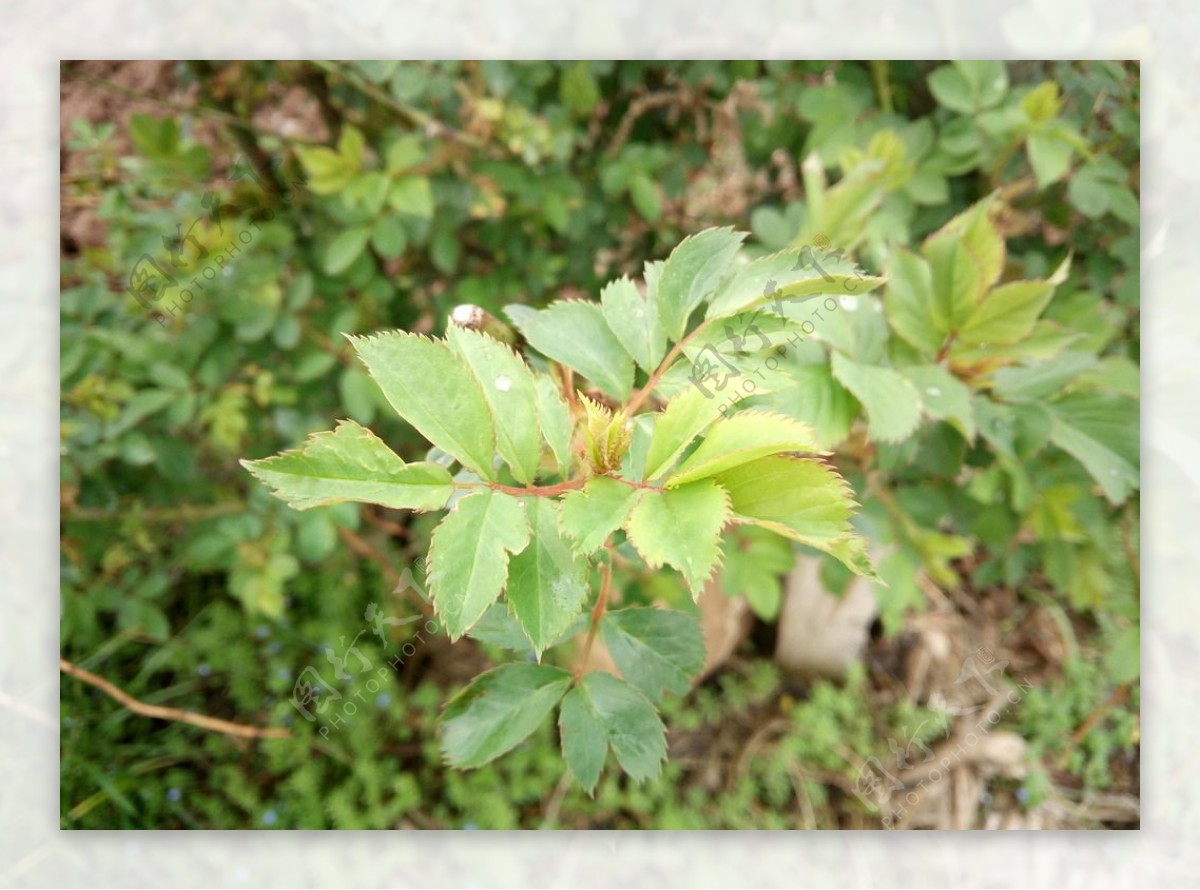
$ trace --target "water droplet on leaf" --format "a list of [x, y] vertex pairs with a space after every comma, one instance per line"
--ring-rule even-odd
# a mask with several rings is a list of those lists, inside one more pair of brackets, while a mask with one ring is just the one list
[[502, 392], [506, 392], [510, 390], [512, 385], [512, 381], [509, 377], [502, 375], [497, 377], [494, 384], [496, 389]]

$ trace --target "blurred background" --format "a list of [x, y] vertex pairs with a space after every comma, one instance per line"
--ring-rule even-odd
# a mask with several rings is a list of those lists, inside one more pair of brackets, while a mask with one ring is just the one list
[[[62, 655], [144, 702], [292, 732], [288, 739], [248, 740], [138, 715], [79, 679], [62, 677], [62, 828], [1126, 828], [1138, 826], [1139, 664], [1138, 368], [1139, 356], [1139, 67], [1136, 63], [750, 62], [64, 62], [61, 69]], [[806, 242], [845, 250], [874, 274], [975, 202], [997, 193], [1008, 252], [1004, 280], [1062, 276], [1044, 323], [1004, 386], [960, 375], [991, 400], [972, 415], [978, 436], [930, 407], [900, 441], [877, 441], [867, 424], [878, 417], [811, 363], [800, 385], [826, 394], [817, 424], [858, 495], [887, 586], [865, 586], [771, 538], [737, 537], [702, 614], [712, 653], [705, 679], [690, 696], [667, 702], [671, 760], [658, 784], [635, 786], [613, 773], [590, 799], [567, 782], [551, 725], [499, 763], [465, 774], [442, 766], [434, 730], [441, 703], [490, 662], [488, 646], [429, 633], [403, 651], [421, 601], [392, 591], [421, 572], [430, 520], [352, 504], [299, 513], [273, 499], [236, 464], [289, 447], [345, 416], [373, 426], [405, 459], [421, 457], [420, 440], [395, 417], [340, 335], [395, 327], [440, 334], [453, 307], [470, 302], [500, 317], [504, 306], [596, 297], [603, 283], [665, 256], [685, 235], [716, 224], [748, 230], [751, 256]], [[325, 652], [353, 642], [373, 666], [404, 658], [368, 684], [338, 680]], [[292, 702], [310, 667], [331, 681], [321, 713], [305, 715]], [[682, 601], [668, 576], [644, 575], [631, 581], [648, 600]], [[1068, 417], [1087, 443], [1067, 448], [1056, 424]], [[842, 641], [813, 662], [814, 638]], [[830, 333], [826, 351], [851, 349]], [[795, 413], [815, 423], [810, 400]], [[892, 359], [909, 347], [888, 338]]]

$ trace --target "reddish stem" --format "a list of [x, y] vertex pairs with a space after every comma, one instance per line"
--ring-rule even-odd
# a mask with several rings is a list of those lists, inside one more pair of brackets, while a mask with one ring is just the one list
[[[494, 490], [516, 496], [552, 497], [584, 487], [592, 476], [581, 476], [551, 485], [539, 486], [510, 486], [495, 482], [481, 483]], [[632, 488], [661, 491], [662, 487], [632, 480], [613, 475], [606, 475], [611, 479]], [[455, 487], [469, 489], [478, 488], [481, 484], [469, 483], [455, 483]]]
[[580, 680], [587, 665], [600, 622], [606, 610], [611, 590], [611, 581], [612, 573], [611, 562], [605, 562], [600, 566], [601, 578], [601, 586], [597, 601], [592, 611], [587, 636], [574, 672], [574, 678], [576, 682]]
[[632, 417], [645, 400], [650, 396], [662, 377], [682, 352], [685, 345], [706, 329], [711, 320], [706, 320], [677, 342], [665, 357], [656, 370], [652, 373], [644, 386], [633, 394], [626, 405], [627, 414]]
[[499, 483], [490, 482], [486, 483], [491, 489], [518, 496], [533, 496], [552, 497], [565, 492], [582, 488], [586, 483], [587, 477], [579, 477], [562, 482], [545, 486], [509, 486]]

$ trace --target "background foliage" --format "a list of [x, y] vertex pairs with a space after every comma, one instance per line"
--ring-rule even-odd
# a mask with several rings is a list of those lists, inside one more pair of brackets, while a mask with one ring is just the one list
[[[1116, 787], [1137, 792], [1138, 66], [1114, 63], [393, 63], [236, 63], [169, 65], [132, 89], [121, 65], [74, 63], [63, 66], [62, 474], [64, 655], [147, 701], [294, 730], [292, 739], [249, 743], [132, 715], [91, 688], [63, 678], [63, 827], [845, 827], [879, 825], [878, 813], [853, 793], [854, 757], [888, 756], [887, 740], [919, 721], [886, 666], [931, 595], [915, 581], [919, 567], [985, 637], [1036, 681], [1005, 721], [1029, 742], [1034, 768], [1012, 793], [1023, 809]], [[430, 524], [406, 513], [344, 505], [298, 514], [270, 497], [235, 462], [288, 448], [343, 416], [370, 425], [408, 460], [423, 457], [419, 438], [389, 410], [341, 335], [395, 327], [440, 334], [453, 306], [471, 302], [500, 317], [506, 305], [597, 296], [603, 283], [663, 257], [688, 233], [726, 223], [751, 231], [750, 254], [809, 244], [848, 251], [868, 272], [889, 274], [878, 325], [839, 310], [793, 369], [795, 385], [762, 398], [818, 427], [863, 503], [864, 532], [891, 550], [880, 564], [882, 627], [867, 668], [845, 684], [793, 685], [765, 662], [788, 553], [752, 535], [727, 559], [724, 586], [747, 597], [765, 623], [729, 667], [668, 710], [672, 760], [658, 784], [604, 777], [593, 801], [569, 786], [549, 726], [499, 764], [463, 775], [442, 767], [431, 726], [447, 695], [488, 664], [489, 647], [428, 634], [406, 650], [413, 623], [376, 637], [368, 609], [398, 622], [419, 615], [419, 602], [387, 595], [427, 547]], [[1008, 343], [929, 343], [896, 312], [912, 261], [944, 223], [991, 195], [989, 222], [1005, 243], [1003, 281], [1056, 279], [1053, 296]], [[289, 702], [297, 676], [362, 631], [358, 647], [372, 666], [403, 658], [370, 689], [346, 682], [336, 705], [357, 702], [340, 727], [304, 721]], [[955, 383], [902, 373], [934, 359], [969, 389], [965, 402], [940, 399]], [[653, 574], [627, 580], [649, 597], [679, 603], [679, 584]], [[130, 279], [177, 282], [150, 301]], [[830, 560], [824, 580], [837, 590], [849, 579]]]

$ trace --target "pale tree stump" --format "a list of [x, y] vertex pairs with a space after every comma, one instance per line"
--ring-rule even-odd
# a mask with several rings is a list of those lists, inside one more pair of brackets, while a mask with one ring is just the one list
[[870, 582], [856, 576], [842, 596], [835, 596], [826, 590], [820, 580], [820, 559], [802, 555], [786, 580], [778, 627], [775, 660], [783, 669], [801, 676], [843, 677], [851, 665], [862, 657], [868, 640], [869, 631], [878, 611], [877, 601]]

